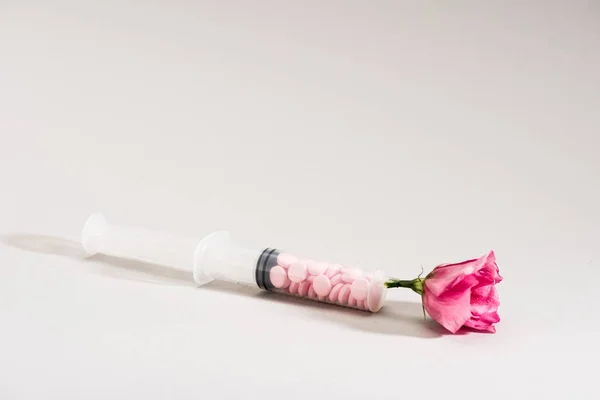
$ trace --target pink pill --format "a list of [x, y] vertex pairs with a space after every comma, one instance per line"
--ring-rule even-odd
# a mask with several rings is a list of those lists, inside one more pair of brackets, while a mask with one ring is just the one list
[[357, 279], [352, 283], [351, 288], [351, 292], [352, 296], [356, 298], [358, 300], [365, 300], [367, 297], [369, 285], [369, 282], [365, 279]]
[[331, 302], [335, 303], [338, 299], [339, 293], [344, 285], [343, 283], [338, 283], [338, 284], [334, 286], [329, 294], [328, 298]]
[[320, 275], [316, 277], [315, 277], [313, 282], [313, 286], [314, 290], [318, 296], [328, 296], [332, 288], [332, 284], [330, 280], [324, 275]]
[[271, 283], [277, 288], [283, 288], [288, 280], [288, 279], [286, 271], [280, 266], [275, 266], [270, 270], [269, 274]]
[[342, 275], [342, 280], [347, 283], [351, 283], [355, 281], [356, 279], [360, 278], [360, 272], [359, 272], [355, 270], [351, 270], [351, 271], [344, 272]]
[[332, 286], [334, 286], [342, 282], [342, 276], [341, 274], [337, 274], [330, 279], [331, 281]]
[[288, 269], [288, 276], [291, 281], [296, 282], [301, 282], [306, 279], [308, 272], [305, 264], [304, 264], [300, 262], [295, 262], [291, 264], [290, 265]]
[[323, 274], [327, 271], [328, 267], [328, 264], [323, 262], [312, 262], [308, 264], [308, 270], [310, 274], [315, 275], [319, 275]]
[[376, 312], [380, 310], [385, 300], [386, 289], [383, 283], [373, 283], [370, 288], [366, 302], [369, 310], [373, 312]]
[[350, 295], [348, 299], [348, 306], [352, 307], [356, 307], [357, 305], [357, 301], [354, 297]]
[[338, 296], [338, 302], [341, 304], [347, 304], [350, 294], [351, 290], [350, 285], [345, 284], [341, 289]]
[[326, 276], [331, 279], [334, 276], [341, 270], [341, 265], [339, 264], [334, 264], [329, 266], [326, 272]]
[[306, 279], [306, 281], [310, 282], [312, 283], [315, 278], [315, 276], [313, 275], [308, 275]]
[[369, 311], [369, 306], [368, 299], [367, 299], [363, 301], [363, 308], [368, 311]]
[[286, 281], [285, 285], [280, 289], [285, 289], [289, 288], [289, 287], [291, 283], [291, 280], [290, 282], [289, 277]]
[[307, 296], [310, 298], [317, 298], [317, 295], [315, 291], [313, 286], [311, 285], [310, 285]]
[[310, 285], [311, 286], [310, 282], [306, 281], [304, 281], [300, 283], [298, 289], [298, 293], [299, 295], [304, 297], [307, 296]]
[[298, 293], [299, 284], [295, 282], [291, 282], [289, 287], [288, 289], [289, 293], [294, 295]]
[[342, 264], [341, 269], [342, 273], [350, 272], [354, 270], [355, 269], [349, 266], [343, 265]]
[[307, 267], [310, 270], [316, 263], [317, 262], [311, 259], [300, 259], [300, 262], [304, 263]]
[[287, 253], [282, 253], [278, 255], [277, 259], [277, 263], [284, 268], [288, 268], [291, 264], [297, 261], [298, 261], [297, 257]]

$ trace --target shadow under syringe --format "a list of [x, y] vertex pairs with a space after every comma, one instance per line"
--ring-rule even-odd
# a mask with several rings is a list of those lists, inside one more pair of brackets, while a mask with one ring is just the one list
[[[424, 321], [420, 303], [388, 300], [382, 310], [376, 313], [371, 313], [295, 297], [282, 295], [275, 293], [222, 281], [215, 281], [203, 286], [203, 290], [214, 290], [266, 301], [284, 302], [297, 307], [310, 307], [309, 318], [316, 318], [342, 325], [362, 331], [381, 334], [426, 338], [441, 337], [445, 332], [432, 321]], [[12, 234], [0, 237], [2, 243], [22, 250], [44, 254], [57, 255], [92, 263], [95, 271], [105, 276], [148, 283], [166, 285], [182, 285], [196, 287], [191, 273], [166, 267], [159, 265], [99, 254], [90, 257], [85, 253], [80, 243], [52, 236], [29, 234]]]
[[298, 314], [313, 319], [320, 319], [329, 323], [334, 323], [362, 331], [380, 334], [425, 338], [434, 338], [442, 336], [447, 333], [439, 325], [429, 318], [424, 320], [421, 303], [392, 300], [387, 300], [383, 308], [375, 313], [330, 304], [288, 295], [282, 295], [274, 292], [262, 290], [254, 290], [249, 287], [241, 285], [233, 285], [227, 282], [215, 281], [204, 286], [205, 290], [213, 290], [221, 292], [229, 292], [233, 295], [256, 298], [266, 301], [273, 301], [282, 302], [299, 307], [304, 308], [308, 311]]
[[1, 241], [10, 246], [24, 250], [44, 254], [57, 255], [93, 263], [95, 271], [103, 275], [110, 276], [116, 278], [156, 284], [171, 285], [181, 285], [196, 286], [191, 273], [186, 271], [178, 270], [155, 264], [131, 260], [99, 254], [90, 257], [85, 252], [80, 243], [52, 236], [29, 234], [12, 234], [1, 237]]

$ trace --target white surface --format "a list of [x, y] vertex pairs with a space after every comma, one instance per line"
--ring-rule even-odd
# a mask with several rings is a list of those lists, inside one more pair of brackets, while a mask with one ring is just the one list
[[[598, 398], [593, 372], [597, 358], [599, 250], [600, 8], [593, 2], [474, 2], [468, 3], [419, 2], [406, 7], [397, 2], [312, 1], [294, 2], [75, 1], [4, 1], [0, 5], [0, 193], [0, 399], [302, 399], [329, 395], [339, 399], [468, 398]], [[196, 236], [222, 228], [258, 246], [276, 247], [317, 258], [384, 269], [406, 280], [436, 264], [478, 256], [494, 248], [505, 280], [499, 285], [502, 317], [497, 334], [444, 335], [431, 323], [423, 323], [418, 297], [408, 291], [391, 292], [386, 307], [374, 316], [296, 301], [222, 283], [197, 289], [186, 274], [103, 257], [85, 261], [76, 242], [81, 225], [91, 211], [102, 211], [111, 221]]]

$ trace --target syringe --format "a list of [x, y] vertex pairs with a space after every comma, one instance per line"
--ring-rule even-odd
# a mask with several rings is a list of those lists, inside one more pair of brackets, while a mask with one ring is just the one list
[[112, 256], [152, 263], [190, 272], [197, 284], [202, 285], [214, 280], [220, 280], [253, 286], [262, 289], [371, 312], [379, 312], [384, 302], [387, 290], [385, 283], [387, 277], [380, 270], [369, 273], [359, 268], [296, 256], [274, 248], [249, 248], [238, 245], [232, 241], [228, 232], [222, 231], [215, 232], [203, 238], [190, 238], [132, 227], [109, 224], [101, 214], [92, 214], [87, 220], [82, 231], [82, 246], [89, 255], [100, 253]]

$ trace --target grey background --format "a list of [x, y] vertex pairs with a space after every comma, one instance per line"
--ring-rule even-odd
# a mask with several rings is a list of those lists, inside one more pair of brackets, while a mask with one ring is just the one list
[[[597, 2], [564, 1], [536, 2], [251, 1], [225, 2], [159, 1], [0, 1], [0, 289], [0, 399], [180, 399], [371, 398], [596, 398], [592, 359], [598, 355], [599, 178], [598, 133], [600, 126], [600, 8]], [[380, 314], [369, 315], [267, 295], [254, 289], [218, 284], [196, 289], [187, 276], [153, 267], [101, 257], [84, 261], [76, 240], [86, 216], [100, 210], [113, 222], [200, 236], [221, 228], [254, 245], [281, 248], [303, 255], [386, 270], [391, 275], [409, 279], [437, 264], [476, 257], [494, 248], [505, 281], [499, 285], [502, 319], [497, 334], [446, 335], [432, 322], [424, 323], [416, 294], [394, 291]]]

